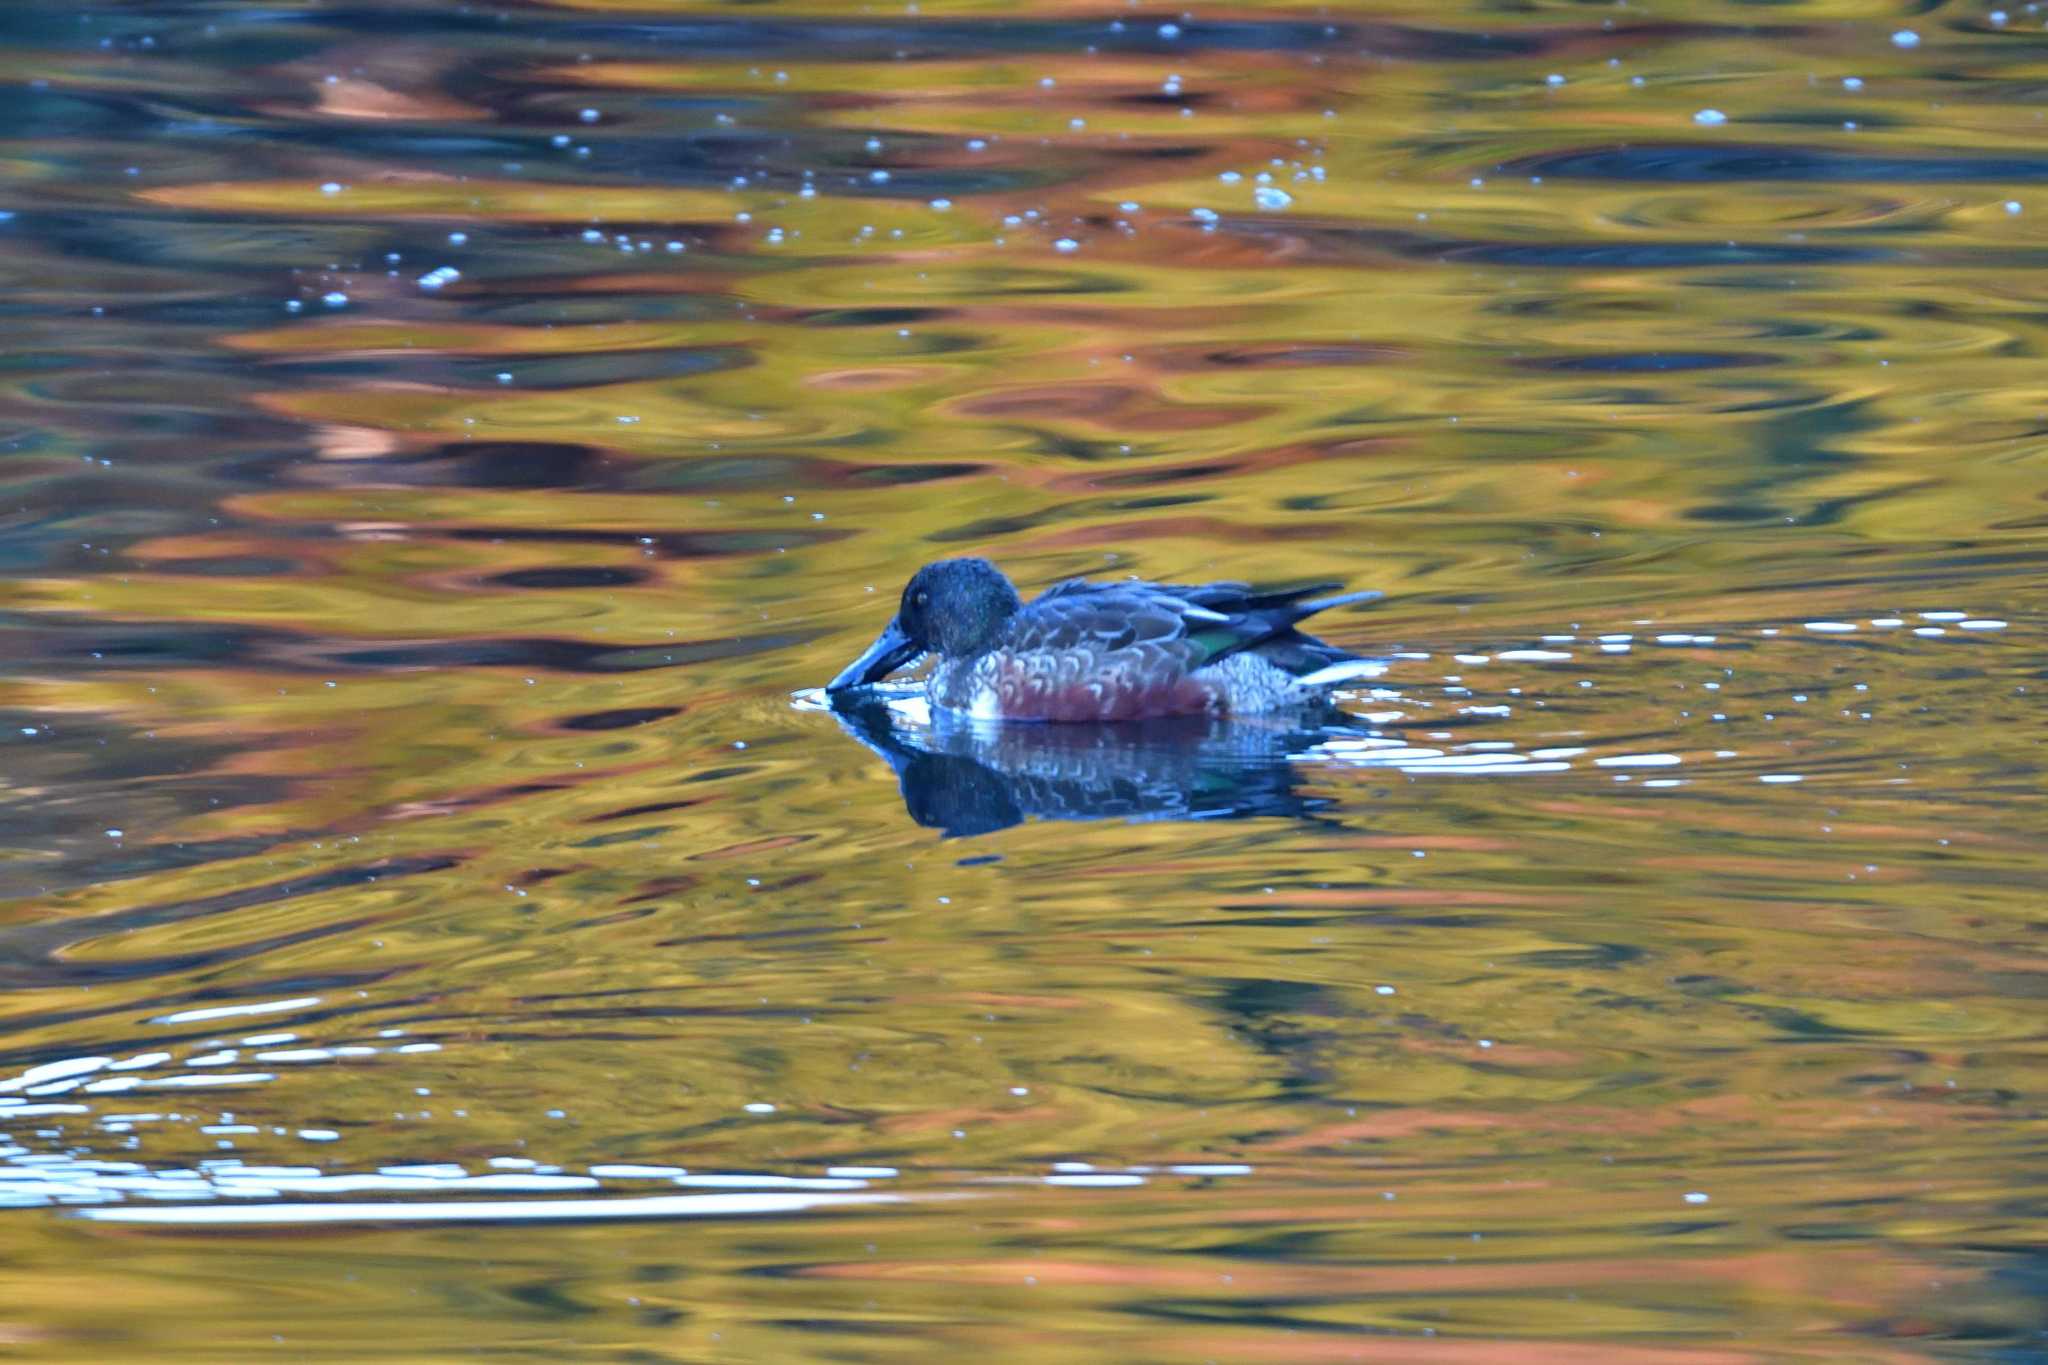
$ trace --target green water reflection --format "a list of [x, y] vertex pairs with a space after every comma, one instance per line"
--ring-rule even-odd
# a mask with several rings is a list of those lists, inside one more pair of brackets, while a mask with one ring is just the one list
[[[0, 735], [0, 1352], [36, 1359], [1030, 1359], [2031, 1359], [2048, 1347], [2042, 1201], [2042, 784], [2048, 288], [2038, 15], [1855, 5], [1232, 7], [1193, 15], [926, 0], [920, 7], [543, 4], [313, 8], [24, 7], [1, 18]], [[868, 641], [918, 564], [961, 552], [993, 556], [1028, 590], [1072, 574], [1342, 581], [1389, 597], [1324, 632], [1390, 667], [1314, 731], [995, 742], [842, 724], [809, 694]]]

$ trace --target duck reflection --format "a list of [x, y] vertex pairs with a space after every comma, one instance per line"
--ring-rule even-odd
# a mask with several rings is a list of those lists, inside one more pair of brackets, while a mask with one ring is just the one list
[[1187, 716], [1114, 723], [1025, 725], [982, 722], [936, 710], [927, 724], [884, 695], [864, 692], [833, 702], [832, 711], [848, 733], [886, 760], [898, 777], [907, 812], [917, 823], [954, 837], [988, 833], [1032, 819], [1149, 821], [1278, 817], [1307, 818], [1332, 803], [1298, 789], [1299, 759], [1338, 736], [1368, 736], [1364, 723], [1328, 705], [1295, 713], [1238, 718]]

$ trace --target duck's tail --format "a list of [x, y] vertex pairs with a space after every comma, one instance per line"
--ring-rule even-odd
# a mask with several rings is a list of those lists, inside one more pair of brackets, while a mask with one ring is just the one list
[[1291, 622], [1278, 643], [1283, 647], [1275, 651], [1284, 661], [1281, 665], [1294, 675], [1293, 687], [1304, 696], [1322, 693], [1345, 682], [1380, 676], [1385, 672], [1385, 661], [1362, 657], [1294, 629], [1294, 623], [1331, 608], [1377, 601], [1385, 595], [1378, 590], [1365, 590], [1289, 603]]
[[1237, 584], [1215, 584], [1181, 590], [1189, 602], [1218, 618], [1219, 625], [1189, 631], [1190, 637], [1209, 649], [1202, 665], [1212, 665], [1235, 654], [1249, 651], [1292, 678], [1291, 690], [1306, 698], [1344, 679], [1365, 675], [1381, 666], [1298, 630], [1298, 623], [1324, 610], [1379, 600], [1384, 594], [1371, 590], [1316, 597], [1310, 596], [1342, 585], [1325, 581], [1275, 592], [1253, 593]]
[[1312, 615], [1341, 606], [1352, 605], [1380, 600], [1386, 595], [1381, 590], [1365, 590], [1300, 602], [1295, 607], [1297, 621]]

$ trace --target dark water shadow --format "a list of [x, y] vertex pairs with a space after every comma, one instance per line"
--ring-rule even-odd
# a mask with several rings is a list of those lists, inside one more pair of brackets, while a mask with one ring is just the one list
[[1757, 182], [1917, 184], [2037, 184], [2048, 178], [2048, 157], [1974, 154], [1961, 149], [1932, 155], [1885, 154], [1756, 143], [1716, 144], [1639, 142], [1559, 150], [1507, 161], [1499, 172], [1515, 176], [1653, 183], [1753, 183]]
[[935, 712], [931, 725], [910, 722], [877, 694], [863, 694], [834, 706], [834, 714], [847, 733], [882, 757], [897, 775], [907, 814], [918, 824], [957, 838], [988, 833], [1030, 820], [1211, 820], [1268, 817], [1309, 820], [1333, 802], [1302, 790], [1300, 757], [1334, 736], [1370, 733], [1362, 722], [1331, 707], [1253, 718], [1175, 717], [1123, 723], [1048, 725], [983, 723]]

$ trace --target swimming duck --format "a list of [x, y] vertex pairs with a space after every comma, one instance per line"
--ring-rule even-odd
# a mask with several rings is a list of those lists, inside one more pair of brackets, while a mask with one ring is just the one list
[[956, 558], [929, 563], [904, 588], [897, 613], [869, 648], [827, 685], [828, 696], [871, 684], [933, 652], [941, 657], [925, 684], [931, 705], [979, 719], [1072, 722], [1116, 721], [1175, 715], [1258, 714], [1313, 703], [1339, 683], [1380, 673], [1383, 666], [1296, 631], [1295, 624], [1321, 610], [1380, 598], [1378, 591], [1316, 597], [1336, 583], [1262, 593], [1234, 581], [1191, 586], [1068, 579], [1026, 604], [999, 568], [983, 558]]

